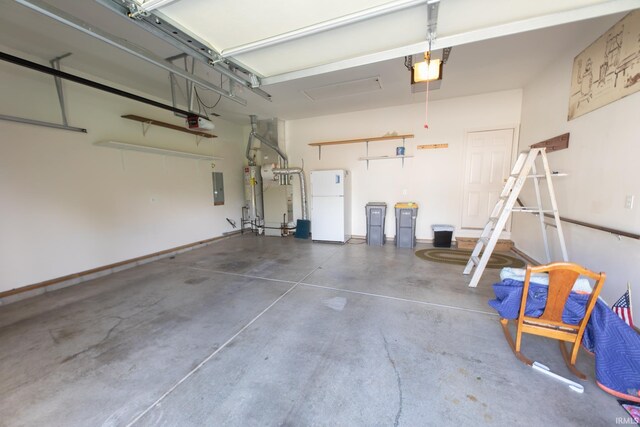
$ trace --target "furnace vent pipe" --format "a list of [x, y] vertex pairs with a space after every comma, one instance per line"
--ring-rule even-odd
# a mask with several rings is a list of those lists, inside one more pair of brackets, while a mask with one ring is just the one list
[[306, 194], [304, 173], [302, 169], [294, 167], [295, 168], [275, 168], [271, 171], [276, 175], [298, 175], [300, 180], [301, 193], [302, 213], [303, 219], [306, 220], [308, 219], [307, 210], [307, 198]]
[[246, 151], [246, 157], [250, 162], [254, 161], [250, 155], [250, 151], [252, 146], [253, 138], [257, 139], [266, 145], [271, 148], [286, 162], [288, 161], [286, 154], [281, 151], [277, 144], [273, 143], [266, 138], [262, 136], [257, 133], [257, 115], [250, 115], [251, 125], [251, 130]]

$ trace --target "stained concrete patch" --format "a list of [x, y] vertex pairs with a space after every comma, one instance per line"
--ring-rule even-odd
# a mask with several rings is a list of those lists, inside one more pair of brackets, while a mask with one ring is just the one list
[[342, 311], [346, 305], [347, 301], [347, 299], [343, 297], [334, 297], [327, 299], [323, 300], [323, 304], [327, 307], [328, 307], [336, 311]]
[[210, 278], [206, 277], [198, 277], [194, 278], [191, 278], [184, 281], [185, 284], [194, 285], [196, 285], [204, 282], [208, 280]]

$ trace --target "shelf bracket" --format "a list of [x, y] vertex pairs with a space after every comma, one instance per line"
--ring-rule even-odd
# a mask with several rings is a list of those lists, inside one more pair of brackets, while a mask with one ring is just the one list
[[143, 136], [146, 136], [146, 134], [153, 123], [152, 121], [147, 121], [149, 122], [141, 122]]
[[[366, 157], [370, 156], [369, 155], [369, 149], [368, 151], [369, 145], [369, 141], [366, 141], [365, 146], [366, 144]], [[369, 168], [369, 161], [367, 158], [366, 163], [367, 171]]]
[[318, 148], [318, 159], [321, 160], [321, 152], [322, 146], [319, 145]]
[[[58, 76], [55, 76], [54, 79], [56, 88], [61, 111], [63, 126], [68, 126], [68, 123], [66, 111], [64, 99], [64, 95], [62, 83], [62, 79]], [[69, 52], [60, 56], [56, 57], [49, 61], [52, 68], [60, 72], [60, 60], [61, 60], [71, 55], [71, 53]]]
[[405, 137], [403, 137], [402, 140], [403, 153], [402, 156], [402, 168], [404, 168], [405, 156]]

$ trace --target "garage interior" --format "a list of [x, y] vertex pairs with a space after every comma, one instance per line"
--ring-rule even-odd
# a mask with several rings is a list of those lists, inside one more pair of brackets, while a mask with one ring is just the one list
[[[640, 77], [640, 45], [613, 72], [579, 62], [580, 54], [602, 37], [618, 42], [616, 24], [637, 32], [640, 0], [586, 0], [525, 2], [452, 0], [331, 0], [319, 5], [289, 0], [251, 4], [197, 0], [1, 0], [0, 219], [0, 425], [449, 425], [474, 422], [484, 425], [611, 425], [629, 420], [629, 414], [597, 384], [595, 358], [581, 349], [576, 365], [588, 380], [572, 377], [554, 341], [530, 335], [523, 337], [523, 352], [585, 388], [581, 394], [517, 361], [502, 333], [498, 314], [489, 304], [502, 270], [487, 267], [477, 275], [463, 274], [464, 265], [428, 261], [415, 255], [434, 246], [434, 224], [453, 226], [453, 247], [478, 239], [519, 154], [544, 141], [566, 144], [546, 149], [561, 222], [552, 223], [528, 212], [511, 215], [498, 237], [513, 249], [506, 254], [532, 264], [566, 260], [607, 275], [600, 297], [610, 307], [631, 285], [631, 304], [639, 307], [640, 217], [637, 209], [640, 95], [636, 92], [600, 105], [588, 94], [574, 108], [576, 78], [594, 87], [606, 77], [633, 86]], [[318, 194], [320, 171], [345, 171], [339, 222]], [[366, 206], [374, 201], [387, 203], [381, 244], [373, 245]], [[425, 60], [425, 52], [442, 63], [440, 80], [413, 82], [412, 65]], [[400, 247], [397, 202], [415, 214], [409, 247]], [[518, 197], [532, 205], [538, 196], [528, 183]], [[474, 187], [478, 172], [493, 184]], [[620, 356], [638, 361], [639, 350]]]

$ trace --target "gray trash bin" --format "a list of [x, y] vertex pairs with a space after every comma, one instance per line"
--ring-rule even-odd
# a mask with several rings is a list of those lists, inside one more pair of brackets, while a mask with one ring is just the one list
[[366, 214], [366, 226], [367, 224], [366, 240], [367, 244], [373, 246], [380, 246], [384, 245], [386, 237], [384, 233], [385, 227], [386, 208], [387, 204], [383, 202], [370, 202], [365, 206]]
[[405, 248], [414, 248], [416, 243], [415, 230], [418, 207], [417, 203], [409, 202], [407, 203], [398, 203], [395, 205], [396, 225], [396, 239], [395, 237], [396, 247]]
[[451, 248], [452, 237], [454, 230], [454, 226], [450, 225], [442, 224], [433, 224], [432, 228], [434, 236], [433, 241], [433, 247], [444, 247]]

